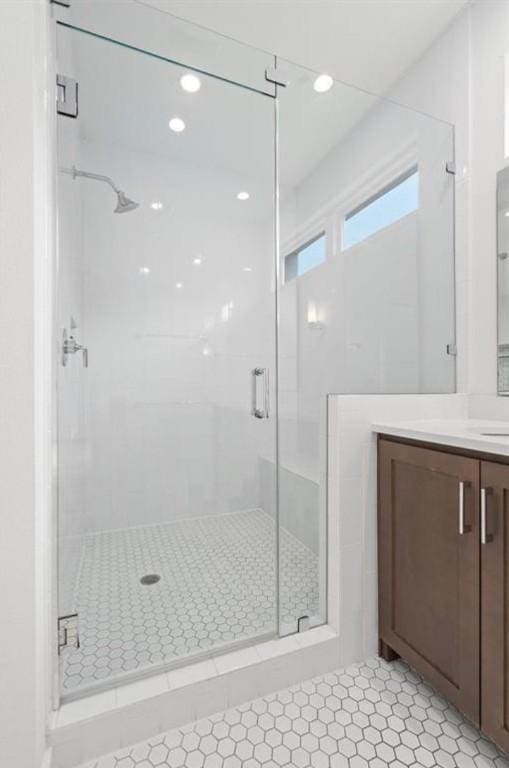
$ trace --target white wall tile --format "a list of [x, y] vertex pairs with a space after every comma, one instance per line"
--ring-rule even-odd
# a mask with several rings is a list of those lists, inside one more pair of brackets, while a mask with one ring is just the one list
[[255, 664], [259, 663], [260, 658], [255, 647], [251, 647], [218, 656], [214, 661], [218, 673], [223, 674], [229, 672]]
[[166, 675], [156, 675], [132, 683], [120, 686], [116, 690], [116, 701], [118, 706], [124, 706], [146, 698], [164, 693], [169, 690], [168, 680]]
[[299, 646], [295, 637], [292, 635], [280, 639], [268, 641], [257, 645], [256, 648], [257, 653], [261, 660], [267, 660], [281, 656], [292, 652], [298, 650]]
[[58, 727], [62, 727], [72, 723], [94, 717], [101, 713], [114, 709], [117, 703], [116, 692], [114, 689], [101, 693], [88, 696], [66, 704], [59, 709], [57, 717], [57, 723]]
[[217, 672], [215, 664], [213, 660], [206, 660], [204, 661], [189, 665], [169, 671], [167, 675], [170, 689], [173, 689], [192, 684], [192, 683], [212, 678], [216, 676]]

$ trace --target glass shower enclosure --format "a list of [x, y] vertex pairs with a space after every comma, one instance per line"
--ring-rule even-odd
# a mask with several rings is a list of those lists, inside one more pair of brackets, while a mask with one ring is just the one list
[[57, 447], [59, 691], [67, 699], [264, 640], [306, 630], [327, 621], [328, 601], [337, 598], [338, 585], [328, 585], [328, 526], [335, 524], [346, 537], [348, 530], [329, 507], [327, 401], [331, 393], [449, 392], [455, 389], [454, 330], [453, 128], [448, 124], [331, 79], [326, 88], [316, 87], [317, 73], [197, 27], [140, 2], [106, 3], [92, 1], [55, 9], [58, 76], [57, 157], [57, 274], [55, 319]]

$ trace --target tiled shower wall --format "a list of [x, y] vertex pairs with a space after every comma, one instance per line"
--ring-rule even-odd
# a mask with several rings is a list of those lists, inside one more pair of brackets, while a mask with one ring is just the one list
[[[250, 417], [250, 368], [272, 364], [273, 294], [268, 290], [273, 267], [271, 256], [271, 215], [257, 225], [248, 217], [231, 218], [227, 241], [217, 223], [209, 196], [195, 202], [194, 211], [175, 210], [174, 194], [179, 185], [197, 183], [188, 169], [171, 165], [142, 152], [121, 150], [104, 143], [81, 141], [78, 146], [60, 143], [60, 163], [108, 173], [141, 202], [140, 209], [126, 216], [113, 216], [110, 190], [60, 174], [59, 181], [67, 205], [61, 216], [62, 249], [61, 325], [69, 326], [71, 314], [78, 322], [76, 338], [89, 347], [89, 368], [84, 370], [77, 355], [59, 373], [61, 423], [70, 425], [60, 448], [61, 535], [74, 535], [254, 508], [260, 505], [257, 455], [273, 456], [273, 424]], [[164, 209], [154, 212], [149, 203], [154, 199], [164, 200]], [[227, 319], [220, 320], [222, 307], [232, 303]], [[205, 313], [210, 312], [210, 330], [203, 331]], [[242, 264], [254, 265], [252, 273], [242, 272]], [[203, 259], [199, 269], [191, 263], [197, 255]], [[201, 184], [215, 184], [212, 177], [199, 180]], [[73, 402], [65, 395], [72, 385]]]
[[[279, 509], [279, 522], [282, 527], [292, 534], [316, 554], [320, 551], [319, 535], [320, 531], [319, 511], [320, 507], [320, 486], [317, 479], [303, 473], [281, 465], [279, 471], [280, 504]], [[275, 489], [276, 475], [274, 462], [260, 457], [259, 462], [262, 508], [275, 519], [276, 513], [276, 507], [275, 503], [276, 493]]]

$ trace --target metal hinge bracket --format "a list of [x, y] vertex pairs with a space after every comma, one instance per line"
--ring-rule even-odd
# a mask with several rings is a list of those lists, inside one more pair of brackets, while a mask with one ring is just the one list
[[60, 655], [64, 649], [71, 648], [79, 649], [80, 645], [78, 623], [78, 613], [58, 617], [58, 654]]
[[449, 161], [447, 162], [446, 163], [446, 172], [452, 175], [456, 175], [456, 163], [453, 161]]
[[456, 343], [451, 343], [447, 344], [446, 349], [447, 355], [453, 356], [457, 356], [457, 347]]
[[289, 80], [282, 71], [275, 68], [267, 68], [265, 71], [265, 79], [266, 81], [286, 88], [289, 84]]
[[307, 615], [302, 615], [304, 616], [300, 616], [297, 620], [297, 630], [299, 633], [307, 630], [310, 629], [310, 617]]
[[56, 80], [57, 88], [57, 113], [63, 115], [74, 118], [78, 117], [78, 82], [74, 79], [63, 75], [57, 74]]

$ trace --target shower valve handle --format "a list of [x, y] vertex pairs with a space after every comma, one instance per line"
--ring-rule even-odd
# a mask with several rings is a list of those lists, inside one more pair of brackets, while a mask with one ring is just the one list
[[62, 365], [67, 366], [68, 356], [71, 354], [75, 354], [81, 350], [82, 355], [83, 367], [88, 368], [88, 348], [85, 347], [77, 342], [73, 335], [69, 335], [68, 337], [66, 329], [64, 328], [62, 340]]

